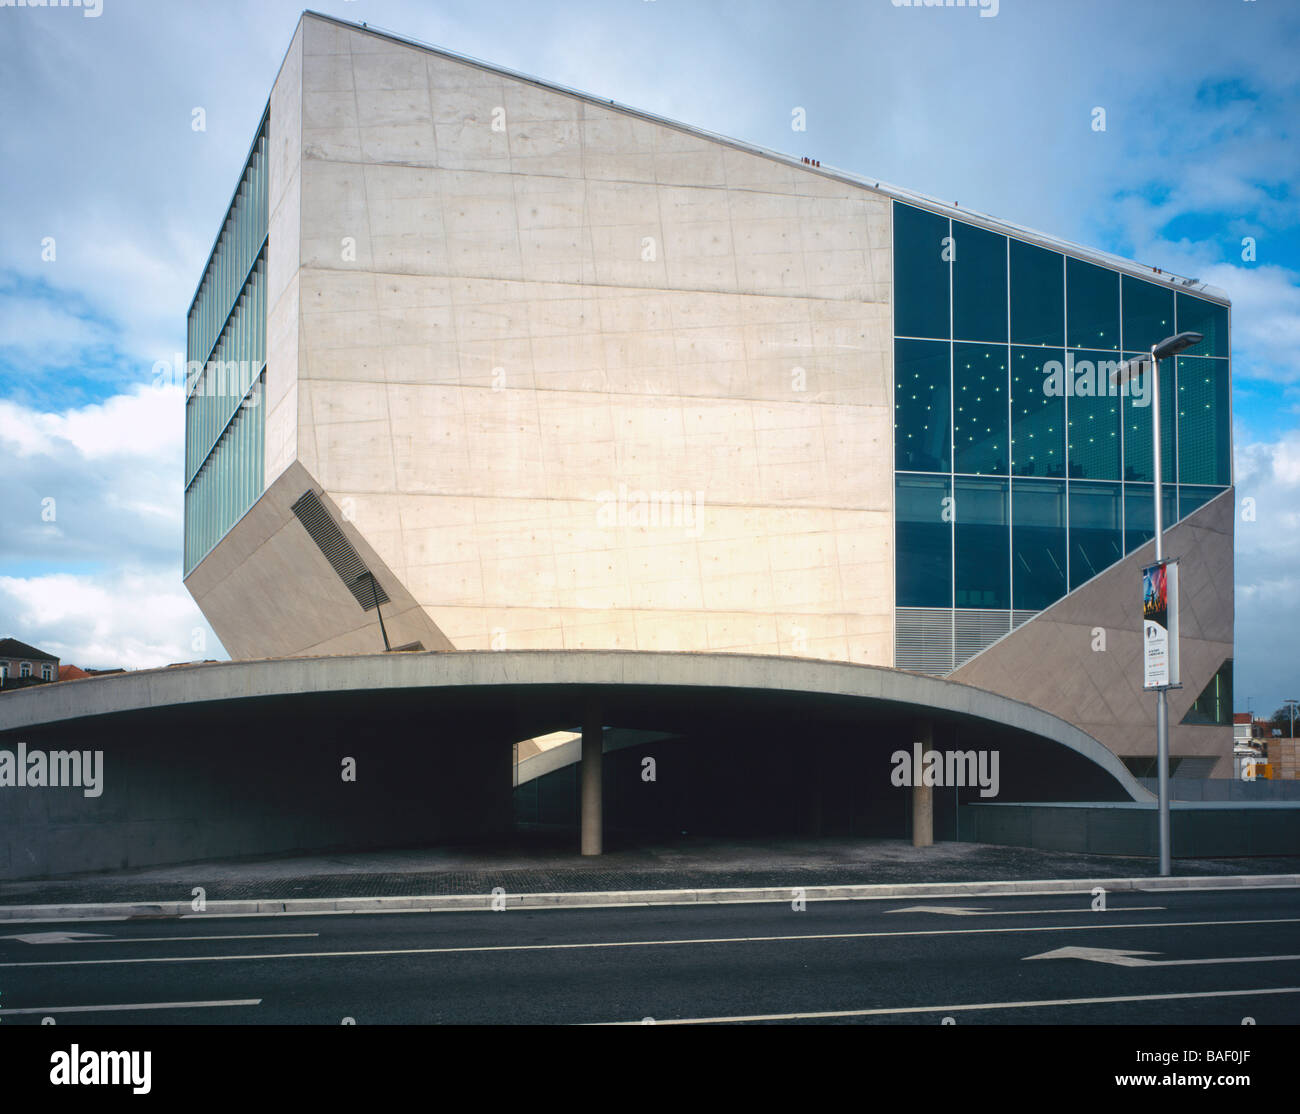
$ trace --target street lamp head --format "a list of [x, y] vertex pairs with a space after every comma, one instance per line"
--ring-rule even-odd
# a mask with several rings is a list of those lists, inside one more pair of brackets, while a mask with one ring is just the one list
[[1198, 344], [1204, 339], [1203, 334], [1195, 332], [1183, 332], [1165, 339], [1153, 348], [1153, 355], [1156, 360], [1160, 360], [1183, 351], [1188, 348]]

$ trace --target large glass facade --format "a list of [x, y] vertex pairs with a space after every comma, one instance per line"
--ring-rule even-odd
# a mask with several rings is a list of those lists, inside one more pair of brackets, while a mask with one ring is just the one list
[[894, 202], [895, 402], [897, 665], [943, 673], [1151, 539], [1154, 528], [1150, 374], [1124, 389], [1111, 384], [1121, 363], [1178, 331], [1204, 332], [1205, 342], [1160, 368], [1163, 511], [1167, 527], [1204, 505], [1231, 484], [1229, 309], [1213, 300], [911, 205]]
[[184, 573], [188, 574], [262, 493], [264, 460], [264, 385], [267, 307], [265, 260], [268, 225], [268, 175], [266, 122], [264, 118], [189, 312], [187, 339], [187, 367], [201, 370], [187, 375], [184, 525]]

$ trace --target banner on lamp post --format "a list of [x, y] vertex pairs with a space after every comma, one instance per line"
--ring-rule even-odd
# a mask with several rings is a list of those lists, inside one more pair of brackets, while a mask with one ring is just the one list
[[1178, 618], [1178, 562], [1174, 559], [1143, 567], [1143, 639], [1144, 689], [1179, 687], [1180, 683], [1178, 645], [1179, 641]]

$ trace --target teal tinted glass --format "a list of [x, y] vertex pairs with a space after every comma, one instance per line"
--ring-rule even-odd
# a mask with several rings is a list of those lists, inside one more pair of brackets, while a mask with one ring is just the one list
[[1112, 350], [1118, 350], [1120, 337], [1119, 320], [1119, 273], [1067, 256], [1066, 265], [1067, 312], [1067, 347]]
[[1015, 479], [1012, 485], [1012, 559], [1013, 609], [1042, 610], [1066, 594], [1066, 484], [1061, 481], [1025, 479]]
[[953, 429], [955, 472], [1007, 475], [1009, 433], [1007, 348], [1003, 345], [956, 343], [953, 349]]
[[1010, 243], [1010, 341], [1019, 344], [1062, 346], [1064, 342], [1064, 257], [1060, 254], [1011, 238]]
[[[1128, 483], [1124, 485], [1125, 539], [1125, 553], [1131, 552], [1152, 539], [1154, 535], [1154, 520], [1153, 485], [1149, 483], [1139, 484]], [[1176, 487], [1165, 486], [1162, 512], [1166, 531], [1176, 520], [1177, 514]]]
[[1178, 383], [1178, 460], [1179, 480], [1184, 483], [1228, 486], [1231, 477], [1230, 442], [1229, 368], [1227, 360], [1180, 356], [1176, 358]]
[[952, 536], [951, 513], [945, 518], [945, 500], [952, 494], [948, 478], [896, 475], [896, 601], [898, 606], [929, 607], [952, 607]]
[[1011, 432], [1011, 454], [1013, 474], [1021, 476], [1065, 477], [1065, 435], [1064, 352], [1058, 349], [1024, 348], [1013, 345], [1010, 358], [1012, 423]]
[[1081, 351], [1072, 353], [1071, 381], [1072, 390], [1068, 400], [1068, 473], [1071, 478], [1117, 480], [1121, 479], [1120, 397], [1111, 377], [1119, 365], [1119, 353]]
[[1122, 287], [1123, 346], [1126, 351], [1149, 351], [1154, 345], [1175, 334], [1174, 308], [1174, 293], [1172, 289], [1141, 280], [1124, 274], [1121, 279]]
[[893, 207], [894, 221], [894, 252], [895, 336], [945, 339], [950, 336], [950, 319], [949, 264], [944, 258], [944, 241], [949, 235], [949, 221], [932, 213], [896, 202]]
[[953, 264], [953, 337], [958, 340], [1004, 342], [1007, 338], [1007, 238], [954, 220], [952, 227], [955, 254]]
[[930, 471], [947, 472], [951, 470], [950, 427], [950, 345], [946, 342], [899, 340], [895, 342], [895, 430], [896, 468], [905, 471]]
[[1121, 484], [1079, 483], [1069, 484], [1069, 577], [1071, 591], [1093, 577], [1122, 557], [1121, 510]]
[[1184, 518], [1193, 513], [1219, 495], [1225, 489], [1218, 487], [1205, 487], [1182, 485], [1178, 488], [1179, 506], [1179, 515]]
[[1187, 350], [1188, 356], [1208, 356], [1229, 357], [1229, 320], [1227, 308], [1216, 303], [1188, 294], [1179, 292], [1177, 296], [1177, 332], [1198, 332], [1203, 334], [1204, 340], [1198, 345]]
[[957, 607], [1006, 609], [1010, 607], [1009, 524], [1009, 480], [957, 478], [955, 482], [955, 603]]
[[1183, 717], [1181, 723], [1227, 726], [1233, 723], [1233, 659], [1226, 659]]
[[[1154, 478], [1152, 456], [1152, 415], [1149, 371], [1144, 371], [1136, 386], [1130, 384], [1130, 394], [1121, 401], [1124, 426], [1124, 479], [1132, 481], [1152, 482]], [[1161, 404], [1162, 479], [1166, 483], [1177, 483], [1175, 453], [1174, 360], [1161, 360], [1160, 382]]]

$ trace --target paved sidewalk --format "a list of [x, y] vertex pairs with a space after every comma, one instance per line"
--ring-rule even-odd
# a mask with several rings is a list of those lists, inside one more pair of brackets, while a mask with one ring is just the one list
[[[718, 840], [700, 838], [620, 847], [616, 841], [604, 857], [585, 859], [569, 849], [569, 840], [540, 835], [503, 845], [301, 856], [254, 860], [229, 860], [0, 884], [0, 907], [52, 904], [188, 901], [193, 887], [203, 886], [208, 901], [460, 895], [485, 895], [499, 886], [512, 895], [603, 891], [832, 886], [982, 881], [1156, 877], [1159, 871], [1155, 859], [1071, 854], [969, 843], [944, 843], [918, 850], [905, 841], [861, 838]], [[1175, 876], [1228, 876], [1300, 873], [1300, 856], [1174, 861]]]

